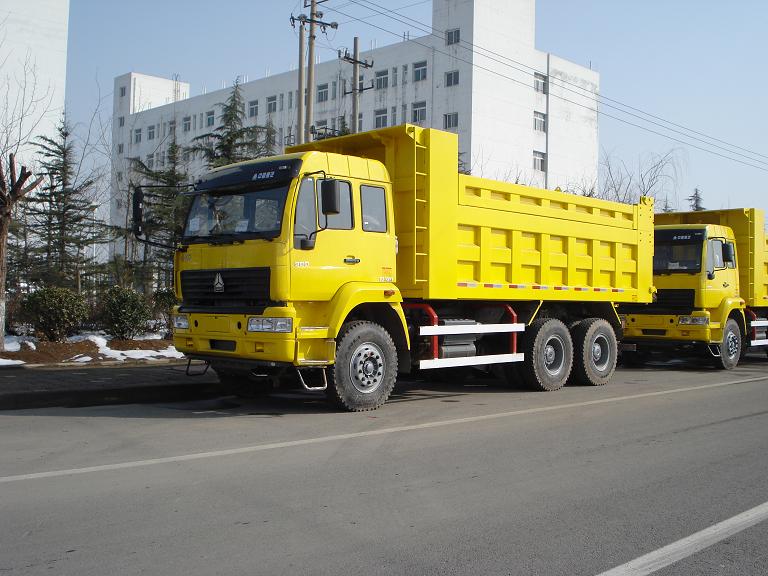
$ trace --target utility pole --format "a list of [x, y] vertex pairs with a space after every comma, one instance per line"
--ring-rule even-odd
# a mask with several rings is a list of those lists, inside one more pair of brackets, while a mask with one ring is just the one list
[[302, 144], [304, 141], [304, 116], [305, 90], [304, 85], [305, 63], [305, 28], [306, 16], [303, 14], [297, 18], [291, 17], [291, 23], [295, 28], [295, 22], [299, 21], [299, 51], [298, 74], [298, 92], [296, 101], [297, 111], [297, 121], [296, 144]]
[[[307, 0], [304, 0], [304, 8], [310, 7], [310, 18], [305, 21], [309, 23], [309, 28], [307, 78], [307, 91], [306, 114], [304, 129], [304, 141], [309, 142], [313, 122], [315, 90], [315, 52], [316, 29], [319, 25], [321, 29], [324, 33], [327, 27], [334, 29], [338, 28], [338, 24], [335, 22], [328, 23], [321, 20], [323, 13], [317, 10], [317, 5], [328, 0], [310, 0], [309, 6], [307, 6]], [[303, 98], [303, 94], [300, 94], [300, 98]]]
[[360, 131], [359, 120], [359, 96], [361, 91], [373, 88], [373, 84], [369, 87], [360, 88], [360, 66], [367, 68], [371, 68], [374, 64], [374, 62], [361, 61], [359, 51], [359, 37], [354, 37], [353, 54], [351, 58], [347, 50], [343, 56], [339, 53], [339, 57], [346, 62], [353, 64], [353, 69], [352, 90], [344, 94], [353, 94], [353, 104], [351, 130], [352, 134]]

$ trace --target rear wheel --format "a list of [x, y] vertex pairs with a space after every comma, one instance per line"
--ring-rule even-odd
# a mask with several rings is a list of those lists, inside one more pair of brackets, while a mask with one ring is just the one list
[[727, 320], [723, 333], [723, 339], [720, 345], [720, 356], [714, 359], [714, 363], [717, 368], [726, 370], [735, 368], [738, 364], [742, 350], [742, 336], [738, 324], [733, 318]]
[[574, 366], [571, 381], [577, 384], [598, 386], [607, 384], [615, 370], [617, 359], [617, 340], [612, 326], [606, 320], [598, 318], [591, 318], [578, 322], [571, 330], [574, 349]]
[[328, 383], [327, 394], [328, 398], [339, 407], [351, 411], [373, 410], [385, 403], [394, 388], [398, 367], [397, 352], [391, 337], [382, 326], [368, 321], [355, 321], [344, 326], [339, 336], [332, 381]]
[[525, 332], [524, 345], [525, 360], [520, 368], [520, 372], [524, 381], [530, 388], [543, 391], [553, 391], [563, 387], [571, 372], [573, 360], [573, 344], [567, 327], [560, 320], [543, 318], [533, 322]]

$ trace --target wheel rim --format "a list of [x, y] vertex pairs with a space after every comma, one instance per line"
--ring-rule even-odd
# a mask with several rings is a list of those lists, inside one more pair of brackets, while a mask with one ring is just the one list
[[611, 361], [611, 348], [607, 337], [602, 334], [598, 334], [595, 338], [592, 344], [591, 355], [592, 361], [594, 366], [598, 371], [603, 372], [607, 370]]
[[553, 334], [546, 342], [543, 348], [544, 369], [552, 376], [557, 376], [562, 370], [565, 363], [565, 346], [561, 337]]
[[729, 358], [734, 358], [739, 351], [740, 345], [739, 340], [737, 336], [733, 331], [728, 331], [726, 338], [726, 347], [727, 353]]
[[386, 365], [383, 352], [375, 343], [366, 342], [359, 345], [352, 354], [350, 361], [350, 372], [352, 383], [355, 389], [364, 394], [368, 394], [373, 392], [379, 388], [383, 382], [386, 371]]

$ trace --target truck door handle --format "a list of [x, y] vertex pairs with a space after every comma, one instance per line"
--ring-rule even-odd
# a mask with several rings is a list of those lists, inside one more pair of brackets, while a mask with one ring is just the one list
[[360, 259], [358, 258], [352, 257], [348, 257], [344, 259], [344, 262], [347, 264], [355, 264], [360, 263]]

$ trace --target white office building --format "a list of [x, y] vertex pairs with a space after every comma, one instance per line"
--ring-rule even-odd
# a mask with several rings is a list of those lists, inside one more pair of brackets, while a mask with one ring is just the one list
[[[433, 0], [432, 34], [361, 52], [361, 59], [375, 62], [373, 68], [361, 69], [361, 85], [369, 88], [360, 95], [361, 131], [409, 122], [458, 132], [462, 167], [475, 175], [546, 187], [567, 189], [596, 181], [598, 158], [597, 72], [535, 49], [535, 0]], [[130, 72], [114, 79], [112, 222], [127, 224], [127, 188], [130, 158], [140, 158], [153, 168], [163, 168], [172, 130], [182, 147], [219, 125], [220, 103], [226, 100], [231, 87], [189, 98], [190, 87], [187, 83]], [[247, 123], [264, 126], [269, 118], [276, 129], [279, 147], [295, 141], [297, 122], [297, 71], [290, 71], [241, 84]], [[352, 124], [352, 66], [337, 59], [317, 64], [313, 124], [315, 131], [338, 130], [343, 120], [349, 128]], [[187, 170], [193, 178], [205, 170], [204, 159], [186, 153]]]
[[[2, 98], [2, 114], [17, 118], [25, 100], [29, 104], [30, 92], [34, 87], [34, 99], [38, 101], [28, 113], [25, 123], [15, 126], [15, 133], [32, 143], [40, 136], [54, 137], [56, 126], [64, 110], [68, 36], [69, 0], [0, 0], [0, 91]], [[31, 144], [19, 150], [20, 162], [29, 162], [36, 149]], [[42, 113], [42, 122], [36, 122]]]

